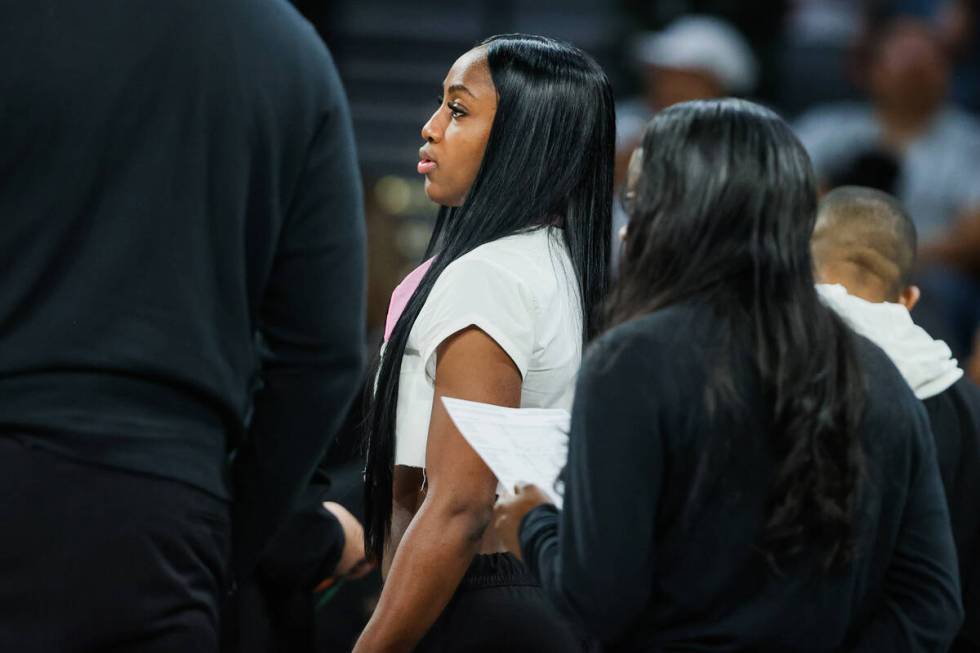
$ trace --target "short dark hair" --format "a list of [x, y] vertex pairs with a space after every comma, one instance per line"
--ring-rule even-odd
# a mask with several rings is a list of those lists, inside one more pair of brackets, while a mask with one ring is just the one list
[[820, 202], [813, 238], [813, 252], [815, 263], [819, 266], [825, 263], [846, 261], [879, 279], [896, 297], [911, 283], [911, 277], [916, 261], [917, 235], [915, 227], [908, 213], [897, 199], [881, 190], [858, 186], [843, 186], [830, 191]]

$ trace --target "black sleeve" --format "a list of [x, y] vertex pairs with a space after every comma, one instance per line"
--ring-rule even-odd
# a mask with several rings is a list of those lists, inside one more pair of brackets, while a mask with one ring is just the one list
[[342, 527], [336, 517], [324, 507], [328, 486], [314, 482], [302, 493], [297, 506], [264, 551], [258, 566], [258, 572], [265, 583], [279, 587], [310, 592], [325, 579], [332, 575], [342, 555], [345, 539]]
[[929, 414], [935, 440], [959, 562], [965, 618], [960, 638], [971, 641], [980, 651], [980, 544], [980, 511], [977, 507], [977, 500], [980, 495], [980, 389], [965, 377], [942, 393], [923, 402]]
[[911, 449], [912, 459], [910, 485], [896, 546], [886, 572], [883, 596], [870, 622], [858, 635], [856, 643], [848, 649], [854, 653], [903, 652], [928, 653], [947, 650], [963, 618], [956, 555], [944, 493], [936, 457], [935, 445], [924, 407], [916, 405], [914, 438]]
[[563, 509], [560, 513], [551, 508], [539, 508], [527, 515], [521, 529], [522, 556], [554, 604], [573, 622], [581, 624], [590, 634], [604, 641], [616, 640], [648, 605], [655, 568], [655, 514], [661, 490], [664, 460], [662, 436], [657, 424], [657, 408], [649, 389], [658, 386], [650, 371], [657, 367], [651, 348], [635, 348], [626, 343], [609, 342], [594, 348], [580, 372], [571, 427]]
[[247, 574], [308, 483], [331, 438], [341, 424], [359, 384], [364, 359], [365, 245], [362, 194], [348, 107], [337, 72], [328, 56], [326, 60], [331, 103], [308, 150], [307, 159], [289, 208], [258, 317], [258, 329], [265, 344], [260, 390], [256, 393], [251, 427], [234, 463], [237, 533], [236, 567], [239, 575]]

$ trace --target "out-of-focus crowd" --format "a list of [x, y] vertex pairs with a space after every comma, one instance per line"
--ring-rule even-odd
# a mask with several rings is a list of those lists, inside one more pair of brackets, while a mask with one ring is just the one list
[[[811, 155], [822, 192], [844, 185], [871, 186], [896, 195], [910, 212], [920, 235], [916, 279], [924, 298], [916, 310], [916, 320], [949, 345], [956, 356], [970, 366], [973, 377], [980, 380], [980, 121], [976, 112], [980, 104], [980, 3], [969, 0], [899, 0], [887, 2], [857, 2], [826, 0], [798, 0], [794, 2], [753, 3], [753, 11], [725, 2], [657, 3], [662, 29], [638, 33], [629, 48], [629, 57], [640, 84], [638, 93], [621, 101], [617, 108], [617, 180], [621, 185], [627, 163], [647, 121], [658, 111], [679, 101], [735, 95], [766, 101], [788, 117]], [[759, 28], [764, 21], [780, 26], [774, 32]], [[621, 210], [616, 213], [620, 226], [625, 218]]]

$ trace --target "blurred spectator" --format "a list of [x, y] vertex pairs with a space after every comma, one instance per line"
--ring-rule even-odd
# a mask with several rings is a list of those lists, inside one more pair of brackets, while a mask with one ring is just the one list
[[864, 15], [863, 3], [852, 0], [792, 0], [779, 53], [776, 63], [778, 77], [775, 100], [782, 111], [792, 116], [819, 102], [858, 98], [860, 92], [849, 72], [849, 64], [862, 31]]
[[824, 184], [849, 166], [860, 153], [877, 150], [892, 152], [900, 166], [895, 192], [908, 208], [924, 243], [940, 239], [960, 215], [980, 207], [980, 122], [947, 101], [949, 62], [934, 32], [927, 24], [911, 19], [897, 19], [873, 37], [867, 79], [870, 102], [835, 104], [816, 108], [803, 116], [797, 126], [800, 137], [809, 151]]
[[[965, 358], [971, 348], [971, 339], [980, 317], [980, 239], [980, 122], [948, 100], [950, 62], [936, 32], [928, 23], [904, 16], [887, 22], [869, 39], [866, 79], [870, 102], [837, 104], [816, 108], [802, 117], [797, 126], [825, 188], [841, 183], [864, 183], [895, 193], [910, 211], [920, 235], [922, 268], [918, 282], [931, 299], [920, 307], [918, 320], [949, 343], [958, 357]], [[873, 170], [868, 161], [885, 161], [892, 156], [897, 164], [897, 173], [890, 179], [884, 164]], [[878, 174], [878, 183], [866, 177]]]
[[980, 42], [977, 38], [980, 26], [980, 4], [975, 0], [873, 0], [868, 3], [872, 6], [870, 20], [880, 22], [894, 16], [909, 15], [918, 17], [934, 24], [941, 41], [951, 57], [952, 67], [951, 95], [959, 104], [975, 112], [980, 110]]
[[[681, 102], [750, 93], [755, 87], [758, 77], [758, 65], [749, 44], [735, 28], [721, 19], [707, 16], [686, 16], [675, 21], [662, 31], [643, 33], [635, 42], [632, 55], [641, 69], [643, 90], [640, 96], [626, 100], [617, 106], [616, 186], [621, 185], [627, 169], [630, 156], [639, 143], [647, 123], [657, 111]], [[625, 213], [617, 206], [614, 216], [614, 235], [626, 222]]]
[[640, 69], [643, 88], [641, 95], [621, 103], [617, 108], [617, 180], [621, 180], [630, 155], [638, 143], [646, 124], [656, 111], [684, 101], [745, 94], [753, 91], [758, 75], [756, 60], [747, 42], [735, 28], [720, 19], [706, 16], [689, 16], [678, 19], [661, 32], [648, 32], [639, 36], [634, 45], [633, 56]]
[[[660, 30], [685, 17], [694, 16], [703, 16], [716, 18], [735, 29], [749, 47], [758, 65], [757, 80], [753, 89], [753, 96], [769, 102], [777, 100], [778, 70], [780, 63], [780, 50], [787, 18], [796, 0], [754, 0], [750, 3], [743, 0], [620, 0], [621, 4], [635, 22], [647, 29]], [[853, 0], [815, 0], [819, 2], [848, 1]]]

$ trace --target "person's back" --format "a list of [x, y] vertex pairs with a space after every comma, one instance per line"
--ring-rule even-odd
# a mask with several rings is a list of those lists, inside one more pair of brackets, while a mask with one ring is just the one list
[[[256, 369], [252, 332], [262, 318], [260, 304], [284, 220], [317, 127], [328, 102], [323, 51], [289, 42], [297, 38], [314, 39], [279, 2], [212, 3], [60, 2], [25, 3], [3, 13], [4, 36], [0, 42], [3, 105], [0, 202], [0, 257], [8, 265], [0, 290], [3, 349], [0, 355], [0, 424], [5, 428], [62, 432], [46, 440], [60, 449], [88, 451], [99, 436], [97, 459], [166, 473], [224, 496], [214, 464], [222, 462], [226, 435], [241, 431]], [[157, 454], [173, 459], [169, 469], [159, 470]], [[135, 440], [133, 431], [157, 433]]]
[[980, 557], [980, 511], [976, 505], [980, 494], [980, 388], [965, 377], [940, 393], [923, 401], [929, 415], [937, 445], [937, 453], [949, 507], [954, 537], [956, 542], [966, 618], [962, 630], [951, 651], [955, 653], [968, 653], [980, 651], [980, 569], [977, 562]]
[[616, 651], [832, 652], [941, 651], [951, 642], [962, 619], [954, 543], [926, 413], [888, 358], [821, 303], [815, 286], [810, 241], [817, 212], [814, 174], [803, 147], [777, 114], [751, 103], [729, 99], [681, 104], [660, 113], [649, 124], [634, 165], [622, 274], [608, 304], [609, 331], [592, 345], [579, 373], [571, 421], [562, 510], [549, 506], [539, 490], [518, 487], [495, 508], [497, 534], [510, 550], [518, 550], [560, 611]]
[[[238, 454], [236, 499], [247, 505], [239, 554], [252, 559], [310, 473], [355, 389], [361, 361], [363, 281], [360, 189], [346, 104], [331, 58], [311, 27], [283, 0], [145, 2], [42, 0], [0, 7], [0, 261], [0, 434], [66, 459], [179, 483], [205, 493], [220, 505], [231, 496], [226, 469], [227, 450], [246, 440]], [[268, 479], [257, 508], [254, 442], [276, 435], [263, 446], [264, 462], [280, 477]]]
[[[893, 197], [874, 189], [859, 187], [841, 187], [826, 195], [821, 203], [812, 243], [819, 291], [825, 303], [837, 312], [854, 330], [882, 348], [928, 411], [957, 550], [966, 620], [952, 651], [980, 651], [980, 604], [975, 596], [980, 586], [974, 578], [980, 537], [980, 512], [977, 508], [980, 491], [980, 389], [964, 377], [948, 346], [915, 324], [910, 314], [921, 293], [911, 282], [917, 236], [911, 217]], [[871, 377], [873, 385], [879, 382], [878, 377]]]
[[[635, 438], [643, 443], [630, 451], [642, 462], [658, 456], [659, 482], [655, 505], [646, 504], [648, 479], [622, 473], [618, 491], [631, 497], [654, 523], [656, 564], [651, 579], [620, 580], [623, 596], [631, 596], [634, 583], [649, 583], [652, 590], [646, 609], [631, 620], [632, 628], [611, 650], [630, 651], [766, 651], [901, 650], [873, 629], [898, 624], [937, 644], [944, 639], [943, 629], [955, 616], [959, 590], [955, 576], [928, 561], [935, 552], [933, 535], [946, 525], [946, 515], [934, 510], [943, 490], [928, 467], [935, 464], [935, 454], [924, 412], [891, 362], [868, 340], [855, 342], [863, 373], [871, 380], [860, 430], [865, 470], [856, 513], [861, 516], [853, 562], [826, 575], [816, 557], [806, 555], [791, 563], [772, 562], [758, 544], [777, 463], [772, 450], [771, 403], [765, 399], [752, 360], [752, 342], [748, 331], [733, 336], [719, 329], [713, 309], [697, 302], [685, 302], [619, 326], [599, 340], [583, 367], [584, 384], [577, 391], [590, 399], [577, 407], [590, 423], [608, 422], [610, 432], [619, 433], [630, 424], [652, 424]], [[703, 396], [719, 369], [720, 357], [730, 357], [731, 386], [738, 390], [738, 403]], [[879, 605], [882, 597], [908, 591], [911, 602], [889, 613]], [[622, 515], [622, 505], [592, 505], [592, 510]], [[619, 599], [597, 595], [587, 601], [606, 603], [613, 612]], [[922, 618], [926, 612], [934, 630], [920, 629], [914, 621]], [[602, 466], [607, 460], [593, 449], [589, 465]], [[691, 410], [701, 400], [715, 410]], [[622, 412], [620, 403], [639, 407]], [[941, 585], [931, 582], [937, 572]]]
[[843, 176], [851, 176], [858, 158], [874, 152], [879, 156], [893, 156], [898, 165], [893, 174], [894, 191], [913, 213], [923, 245], [948, 240], [958, 219], [980, 208], [976, 158], [980, 152], [980, 123], [968, 112], [947, 102], [949, 60], [934, 27], [926, 22], [905, 17], [898, 17], [869, 27], [866, 46], [867, 64], [863, 73], [869, 96], [866, 102], [844, 102], [815, 107], [799, 118], [796, 127], [824, 184], [830, 184]]

